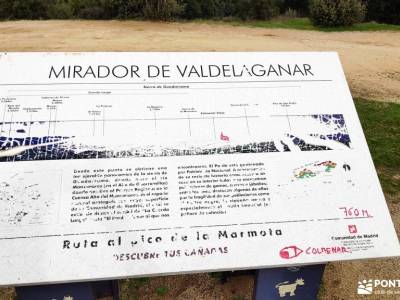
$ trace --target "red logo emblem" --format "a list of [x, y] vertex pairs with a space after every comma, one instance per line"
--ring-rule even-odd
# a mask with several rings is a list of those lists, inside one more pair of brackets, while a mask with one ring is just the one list
[[350, 234], [356, 234], [358, 232], [357, 229], [356, 225], [348, 225], [348, 229]]
[[224, 135], [221, 131], [220, 138], [220, 140], [225, 141], [230, 141], [230, 140], [229, 136]]
[[302, 250], [296, 246], [289, 246], [280, 250], [280, 257], [284, 259], [290, 259], [294, 258], [298, 256], [302, 253], [303, 253], [303, 250]]

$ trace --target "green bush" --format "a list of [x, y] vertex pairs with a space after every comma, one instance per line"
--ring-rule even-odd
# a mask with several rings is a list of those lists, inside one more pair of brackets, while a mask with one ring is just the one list
[[281, 14], [286, 14], [289, 9], [289, 15], [293, 15], [293, 11], [295, 11], [297, 16], [298, 15], [304, 17], [304, 16], [308, 16], [308, 9], [309, 1], [307, 0], [285, 0], [281, 2], [280, 9]]
[[88, 7], [81, 10], [80, 9], [79, 18], [86, 19], [94, 19], [92, 20], [106, 19], [104, 10], [99, 6], [95, 6], [91, 7]]
[[400, 24], [400, 0], [367, 0], [367, 7], [368, 8], [367, 15], [367, 19], [371, 21], [375, 21], [380, 22], [394, 24]]
[[190, 19], [200, 18], [209, 19], [215, 18], [219, 19], [226, 18], [257, 19], [264, 20], [269, 19], [275, 16], [285, 7], [285, 12], [288, 7], [298, 7], [303, 2], [308, 0], [0, 0], [0, 19], [43, 19], [47, 18], [58, 19], [78, 18], [89, 19], [110, 19], [119, 18], [123, 19], [134, 18], [154, 19], [159, 20], [168, 20], [177, 18]]
[[69, 2], [64, 0], [57, 0], [54, 4], [50, 5], [48, 11], [48, 17], [51, 19], [69, 19], [73, 18], [73, 11], [71, 6]]
[[350, 25], [362, 21], [368, 7], [367, 20], [387, 23], [400, 24], [400, 0], [0, 0], [0, 19], [66, 19], [73, 18], [96, 19], [113, 19], [117, 18], [126, 19], [136, 18], [166, 20], [178, 18], [187, 19], [201, 18], [206, 19], [229, 19], [240, 18], [246, 20], [256, 19], [261, 20], [268, 20], [281, 13], [288, 17], [303, 16], [309, 15], [315, 25], [326, 26], [341, 26]]
[[252, 17], [255, 19], [260, 20], [268, 20], [278, 15], [279, 13], [279, 9], [277, 1], [271, 0], [253, 0], [252, 3], [252, 7], [253, 13]]
[[4, 20], [5, 19], [9, 19], [11, 17], [10, 12], [13, 6], [11, 1], [6, 1], [0, 0], [0, 19]]
[[110, 3], [107, 5], [109, 6], [108, 10], [110, 14], [114, 16], [114, 18], [125, 19], [138, 18], [138, 17], [142, 19], [143, 15], [141, 11], [141, 1], [135, 0], [109, 0]]
[[238, 0], [236, 3], [236, 16], [244, 20], [250, 19], [263, 20], [267, 20], [278, 15], [279, 13], [279, 1], [273, 0]]
[[53, 0], [0, 0], [0, 18], [3, 19], [48, 19], [48, 7], [52, 4]]
[[176, 0], [143, 0], [141, 4], [141, 9], [144, 18], [150, 19], [167, 20], [172, 19], [179, 16], [183, 9], [183, 7], [178, 4]]
[[362, 22], [364, 19], [366, 11], [366, 6], [359, 0], [311, 0], [309, 8], [310, 14], [310, 18], [314, 25], [319, 26], [331, 27], [342, 26], [350, 26], [354, 24]]
[[185, 18], [190, 19], [194, 19], [202, 17], [202, 10], [200, 2], [197, 0], [187, 0], [185, 4], [184, 5], [184, 12], [183, 14]]
[[118, 17], [118, 6], [122, 5], [123, 1], [107, 0], [64, 0], [71, 6], [73, 16], [76, 17], [86, 19], [109, 19]]
[[[56, 0], [56, 2], [49, 10], [49, 16], [55, 15], [54, 18], [64, 18], [70, 15], [70, 18], [95, 19], [106, 19], [121, 18], [142, 17], [143, 15], [139, 13], [141, 0]], [[58, 14], [63, 17], [57, 17]]]
[[156, 292], [157, 295], [161, 297], [166, 295], [168, 292], [168, 288], [163, 286], [156, 288], [155, 292]]

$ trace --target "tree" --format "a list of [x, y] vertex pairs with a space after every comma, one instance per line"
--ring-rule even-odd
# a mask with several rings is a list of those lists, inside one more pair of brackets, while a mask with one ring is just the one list
[[182, 6], [178, 4], [176, 0], [142, 0], [140, 4], [143, 15], [146, 18], [152, 19], [167, 20], [175, 17], [182, 13]]
[[367, 3], [368, 12], [367, 13], [367, 19], [369, 20], [387, 23], [400, 24], [400, 0], [368, 0]]
[[279, 8], [277, 4], [277, 1], [271, 0], [253, 0], [251, 4], [252, 6], [252, 12], [253, 10], [252, 16], [254, 19], [263, 20], [267, 20], [279, 14]]
[[295, 10], [299, 15], [306, 16], [308, 15], [308, 11], [309, 1], [307, 0], [284, 0], [281, 5], [281, 13], [284, 13], [289, 9]]
[[189, 19], [194, 19], [202, 17], [202, 9], [199, 1], [197, 0], [186, 0], [184, 4], [184, 13], [183, 17]]

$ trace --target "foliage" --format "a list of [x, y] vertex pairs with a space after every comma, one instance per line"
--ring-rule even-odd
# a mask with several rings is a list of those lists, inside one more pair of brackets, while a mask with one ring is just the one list
[[141, 278], [137, 278], [122, 280], [119, 281], [120, 286], [121, 298], [124, 299], [135, 300], [139, 300], [139, 289], [149, 284], [150, 280], [148, 277], [143, 277]]
[[90, 19], [139, 18], [163, 20], [168, 20], [178, 18], [190, 19], [203, 18], [212, 18], [239, 17], [243, 19], [256, 19], [265, 20], [277, 15], [284, 0], [0, 0], [0, 19], [38, 19], [53, 18], [60, 19], [77, 18]]
[[246, 300], [246, 298], [240, 295], [236, 296], [235, 296], [231, 299], [234, 300]]
[[47, 17], [48, 9], [51, 4], [54, 0], [0, 0], [0, 18], [7, 19], [46, 19]]
[[310, 12], [310, 17], [313, 23], [317, 26], [333, 26], [331, 27], [340, 26], [349, 26], [357, 23], [361, 23], [364, 19], [366, 11], [366, 7], [361, 0], [311, 0], [309, 8]]
[[367, 20], [372, 21], [400, 24], [400, 0], [0, 0], [0, 19], [68, 19], [72, 18], [91, 19], [128, 19], [133, 18], [162, 20], [181, 19], [228, 19], [257, 20], [262, 21], [269, 20], [280, 14], [289, 19], [294, 19], [298, 16], [305, 17], [310, 16], [314, 25], [323, 26], [348, 26], [362, 21], [368, 7]]
[[0, 0], [0, 19], [9, 19], [11, 16], [11, 12], [13, 5], [14, 4], [10, 1], [4, 0]]
[[171, 19], [179, 15], [182, 10], [182, 6], [178, 4], [176, 0], [146, 0], [138, 2], [142, 2], [138, 5], [140, 6], [143, 17], [150, 19], [166, 20]]
[[182, 7], [177, 0], [0, 0], [0, 19], [42, 19], [49, 18], [64, 19], [72, 18], [95, 19], [130, 18], [136, 17], [165, 20], [173, 18], [181, 14]]
[[64, 0], [58, 0], [53, 3], [53, 4], [49, 6], [48, 11], [48, 17], [51, 19], [69, 19], [73, 17], [73, 13], [72, 8], [69, 4], [69, 3]]
[[297, 15], [302, 16], [307, 16], [308, 14], [308, 9], [309, 1], [307, 0], [284, 0], [286, 1], [282, 1], [282, 3], [280, 7], [281, 11], [281, 13], [286, 14], [286, 13], [288, 10], [293, 11], [295, 11]]
[[[244, 26], [264, 28], [281, 28], [285, 29], [308, 30], [329, 32], [348, 31], [383, 31], [381, 30], [390, 31], [400, 31], [400, 25], [387, 24], [383, 24], [374, 22], [366, 22], [357, 24], [350, 26], [328, 27], [314, 26], [308, 18], [279, 18], [281, 17], [270, 20], [262, 21], [247, 21], [243, 22], [239, 21], [229, 21], [230, 24], [238, 26]], [[218, 21], [213, 23], [218, 24]], [[228, 22], [225, 20], [224, 24]]]
[[279, 13], [277, 2], [272, 0], [253, 0], [252, 7], [253, 14], [252, 17], [257, 20], [267, 20], [272, 18], [273, 17], [278, 15]]
[[163, 286], [161, 287], [156, 288], [156, 291], [155, 291], [158, 296], [165, 296], [168, 292], [168, 288]]
[[225, 276], [224, 274], [227, 272], [211, 272], [213, 273], [208, 273], [209, 276], [214, 279], [221, 281], [223, 281], [223, 280]]
[[250, 19], [261, 20], [268, 20], [275, 16], [279, 15], [279, 2], [272, 0], [238, 0], [236, 3], [236, 15], [241, 19], [246, 20]]
[[200, 2], [196, 0], [187, 0], [184, 6], [184, 16], [188, 19], [196, 19], [202, 17], [202, 8]]
[[287, 18], [292, 19], [297, 18], [299, 15], [297, 11], [291, 8], [289, 8], [284, 12], [283, 17], [287, 19], [289, 19]]
[[375, 21], [387, 23], [392, 24], [400, 24], [400, 0], [368, 0], [367, 3], [368, 12], [367, 13], [367, 19], [371, 21]]

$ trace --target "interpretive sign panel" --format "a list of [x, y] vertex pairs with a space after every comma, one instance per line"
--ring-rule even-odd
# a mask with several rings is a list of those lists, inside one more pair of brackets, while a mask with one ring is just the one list
[[399, 255], [399, 244], [338, 57], [336, 53], [2, 53], [0, 59], [0, 264], [0, 285], [10, 285], [75, 281], [149, 275], [280, 266]]

